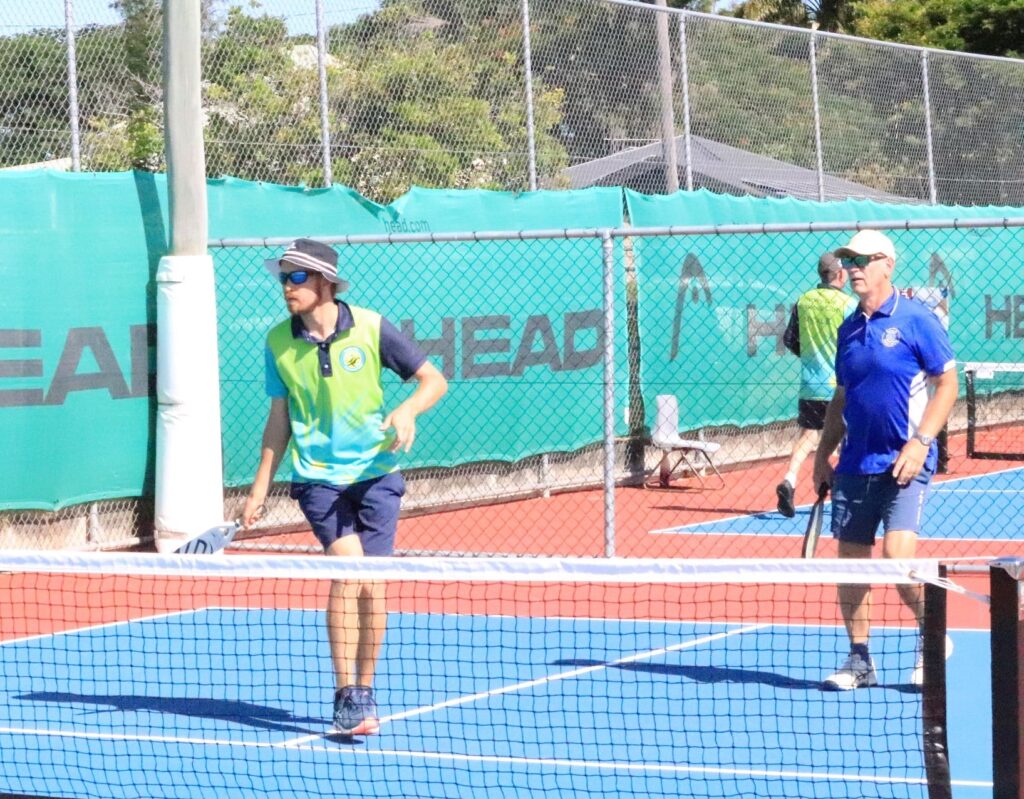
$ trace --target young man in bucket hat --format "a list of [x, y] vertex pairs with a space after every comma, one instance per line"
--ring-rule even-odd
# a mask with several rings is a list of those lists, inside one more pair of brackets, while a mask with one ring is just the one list
[[[268, 331], [265, 349], [266, 390], [271, 400], [256, 476], [242, 514], [246, 527], [257, 521], [279, 463], [288, 451], [292, 473], [291, 497], [296, 499], [326, 554], [334, 556], [387, 556], [392, 554], [404, 482], [399, 471], [398, 452], [409, 451], [415, 441], [417, 416], [434, 405], [447, 392], [446, 380], [415, 343], [377, 313], [340, 301], [335, 294], [348, 286], [337, 274], [337, 254], [331, 247], [311, 239], [297, 239], [279, 259], [266, 260], [266, 268], [279, 280], [290, 317]], [[336, 685], [333, 719], [335, 732], [347, 735], [375, 734], [380, 730], [372, 683], [386, 623], [384, 586], [376, 581], [333, 581], [327, 606], [327, 627]], [[385, 415], [381, 377], [383, 367], [419, 384], [409, 397]]]

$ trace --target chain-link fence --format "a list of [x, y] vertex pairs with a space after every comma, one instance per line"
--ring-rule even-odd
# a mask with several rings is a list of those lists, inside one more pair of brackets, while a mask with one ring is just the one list
[[[413, 185], [514, 190], [620, 184], [649, 193], [701, 187], [730, 193], [829, 199], [852, 196], [950, 204], [1020, 204], [1024, 196], [1023, 91], [1024, 62], [928, 50], [682, 11], [626, 0], [357, 0], [294, 0], [278, 15], [207, 0], [204, 5], [203, 79], [207, 173], [287, 184], [344, 183], [376, 201], [390, 201]], [[97, 0], [47, 0], [33, 5], [32, 15], [0, 9], [0, 165], [65, 164], [86, 170], [163, 168], [160, 0], [117, 2], [112, 10]]]
[[[353, 285], [344, 300], [379, 311], [424, 349], [449, 380], [450, 392], [436, 409], [420, 418], [416, 446], [403, 465], [408, 487], [398, 545], [405, 552], [507, 553], [541, 555], [702, 556], [796, 556], [811, 498], [810, 460], [796, 467], [796, 519], [778, 513], [776, 488], [784, 480], [801, 429], [796, 421], [802, 363], [787, 350], [784, 334], [797, 296], [818, 284], [817, 257], [847, 241], [849, 223], [789, 223], [741, 227], [555, 231], [547, 233], [405, 234], [337, 238], [339, 261]], [[1024, 220], [887, 222], [898, 252], [895, 281], [907, 302], [925, 302], [946, 326], [961, 370], [968, 363], [973, 392], [961, 378], [961, 398], [953, 412], [924, 524], [925, 552], [945, 556], [999, 553], [1016, 544], [1024, 451], [1023, 278], [1016, 265], [1024, 253]], [[255, 469], [268, 402], [264, 392], [264, 336], [285, 314], [278, 286], [265, 274], [263, 260], [281, 252], [280, 242], [235, 240], [214, 243], [221, 348], [225, 518], [237, 516]], [[57, 511], [0, 514], [7, 546], [115, 546], [149, 534], [150, 500], [124, 499]], [[289, 550], [316, 547], [295, 504], [288, 498], [286, 463], [260, 526], [245, 545]], [[411, 389], [392, 376], [384, 384], [390, 408]], [[674, 404], [667, 437], [677, 434], [690, 444], [672, 446], [658, 423]]]
[[[790, 457], [801, 430], [796, 421], [801, 364], [782, 343], [791, 308], [801, 290], [816, 286], [817, 256], [849, 238], [841, 225], [819, 224], [725, 233], [709, 230], [670, 235], [625, 230], [601, 240], [594, 231], [566, 231], [557, 238], [529, 240], [531, 234], [496, 234], [490, 242], [453, 234], [416, 242], [406, 235], [338, 240], [340, 259], [357, 278], [351, 301], [380, 309], [431, 353], [450, 380], [451, 391], [437, 410], [423, 417], [417, 453], [405, 466], [409, 489], [399, 546], [406, 550], [468, 553], [776, 556], [795, 555], [810, 500], [810, 460], [798, 468], [796, 521], [776, 513], [776, 488], [790, 468]], [[1013, 265], [1024, 247], [1021, 229], [996, 222], [965, 230], [951, 223], [904, 223], [897, 234], [897, 283], [912, 300], [928, 303], [947, 327], [959, 361], [1012, 362], [1020, 346], [1015, 307], [1024, 285]], [[278, 291], [259, 274], [266, 247], [226, 246], [215, 251], [221, 279], [226, 461], [238, 505], [251, 478], [267, 403], [261, 386], [262, 324], [280, 314]], [[977, 539], [992, 539], [997, 550], [1017, 537], [1010, 524], [1020, 488], [1001, 465], [967, 457], [967, 409], [962, 399], [953, 413], [926, 529], [930, 547], [943, 554], [978, 554]], [[1013, 379], [980, 399], [985, 436], [1020, 439], [1024, 397]], [[679, 406], [673, 427], [689, 443], [690, 462], [669, 476], [662, 471], [683, 453], [659, 446], [657, 424], [666, 396]], [[268, 513], [267, 528], [304, 526], [282, 482]], [[545, 262], [547, 281], [538, 285], [515, 264]], [[401, 286], [394, 273], [416, 274], [415, 285]], [[259, 289], [239, 278], [256, 274]], [[253, 315], [253, 291], [261, 299]]]

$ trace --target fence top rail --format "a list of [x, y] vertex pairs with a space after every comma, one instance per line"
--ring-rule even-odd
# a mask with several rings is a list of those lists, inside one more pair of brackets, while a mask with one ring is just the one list
[[[1024, 217], [982, 218], [923, 219], [777, 223], [721, 225], [560, 229], [512, 231], [484, 231], [366, 234], [335, 236], [307, 236], [328, 245], [347, 245], [503, 241], [566, 239], [590, 239], [680, 236], [739, 235], [783, 233], [810, 233], [856, 231], [865, 229], [886, 230], [932, 230], [937, 229], [1024, 228]], [[297, 237], [227, 238], [209, 240], [209, 249], [237, 247], [286, 247]]]
[[812, 34], [819, 38], [827, 38], [852, 42], [865, 45], [912, 51], [920, 54], [931, 53], [990, 61], [1011, 63], [1024, 66], [1024, 60], [1009, 57], [948, 50], [902, 43], [877, 40], [840, 33], [809, 29], [795, 26], [746, 19], [718, 14], [658, 6], [639, 0], [602, 0], [608, 5], [626, 7], [656, 13], [666, 14], [683, 18], [697, 18], [730, 24], [774, 30], [787, 33], [799, 33], [810, 37]]
[[[655, 5], [647, 0], [601, 0], [605, 5], [625, 7], [655, 14], [664, 14], [681, 18], [698, 18], [736, 25], [776, 30], [783, 32], [803, 34], [854, 42], [866, 45], [906, 50], [921, 53], [931, 53], [996, 62], [1006, 62], [1024, 66], [1024, 60], [1009, 57], [939, 49], [894, 42], [881, 41], [834, 32], [816, 31], [795, 26], [745, 19], [718, 14]], [[55, 24], [51, 26], [42, 26], [35, 32], [52, 32], [56, 34], [64, 34], [66, 24]], [[80, 30], [88, 27], [93, 23], [77, 23], [71, 21], [72, 29]]]

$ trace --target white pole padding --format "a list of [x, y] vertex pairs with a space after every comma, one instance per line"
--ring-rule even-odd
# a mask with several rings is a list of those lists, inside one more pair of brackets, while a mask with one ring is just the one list
[[158, 552], [171, 552], [189, 538], [223, 522], [223, 499], [219, 375], [213, 261], [209, 255], [173, 255], [162, 258], [157, 271], [157, 353], [158, 357], [155, 490], [155, 535]]

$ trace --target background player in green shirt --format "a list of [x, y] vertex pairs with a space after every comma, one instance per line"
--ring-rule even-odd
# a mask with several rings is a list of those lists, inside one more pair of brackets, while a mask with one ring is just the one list
[[799, 297], [793, 308], [783, 339], [785, 346], [801, 359], [801, 374], [797, 420], [799, 431], [793, 446], [787, 473], [776, 489], [779, 513], [787, 517], [795, 516], [794, 495], [800, 469], [804, 461], [816, 448], [824, 422], [826, 408], [836, 389], [835, 360], [837, 347], [836, 334], [840, 323], [857, 305], [856, 299], [843, 291], [848, 276], [839, 259], [829, 251], [820, 256], [818, 264], [819, 284]]

